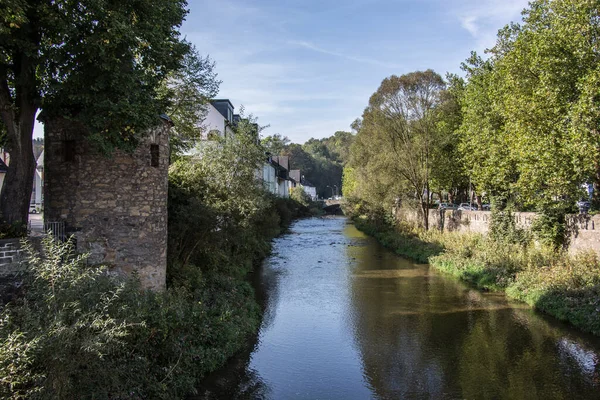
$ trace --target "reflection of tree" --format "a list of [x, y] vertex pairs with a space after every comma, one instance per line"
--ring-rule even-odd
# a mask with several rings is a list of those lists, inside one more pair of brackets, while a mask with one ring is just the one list
[[531, 311], [512, 308], [503, 296], [487, 295], [471, 290], [456, 281], [428, 272], [427, 267], [419, 267], [401, 259], [373, 243], [368, 245], [347, 247], [348, 258], [356, 260], [351, 287], [352, 324], [356, 343], [362, 357], [364, 377], [379, 398], [467, 398], [471, 399], [514, 398], [597, 398], [600, 388], [591, 377], [587, 377], [573, 357], [562, 355], [558, 342], [566, 333], [563, 328], [554, 327]]

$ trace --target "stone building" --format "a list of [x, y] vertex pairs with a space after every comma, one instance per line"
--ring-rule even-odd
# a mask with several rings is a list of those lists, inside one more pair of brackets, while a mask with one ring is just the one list
[[90, 254], [88, 263], [109, 265], [111, 272], [128, 275], [137, 272], [144, 287], [158, 290], [165, 287], [167, 256], [167, 213], [169, 150], [168, 133], [172, 124], [168, 117], [163, 116], [162, 125], [151, 131], [134, 152], [130, 154], [117, 150], [110, 156], [105, 156], [92, 147], [84, 137], [82, 128], [71, 121], [57, 119], [45, 121], [45, 180], [44, 185], [45, 223], [55, 222], [64, 223], [65, 235], [74, 235], [78, 252]]

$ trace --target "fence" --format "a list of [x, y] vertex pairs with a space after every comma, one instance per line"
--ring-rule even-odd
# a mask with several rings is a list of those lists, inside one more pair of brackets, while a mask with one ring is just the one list
[[44, 222], [44, 231], [51, 234], [55, 240], [61, 241], [63, 242], [67, 240], [65, 229], [65, 222]]

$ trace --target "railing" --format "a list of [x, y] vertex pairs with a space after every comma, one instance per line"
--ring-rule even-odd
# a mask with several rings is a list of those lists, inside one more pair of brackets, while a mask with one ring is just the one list
[[65, 231], [65, 222], [45, 222], [44, 227], [44, 231], [51, 234], [54, 238], [56, 240], [63, 242], [67, 239]]

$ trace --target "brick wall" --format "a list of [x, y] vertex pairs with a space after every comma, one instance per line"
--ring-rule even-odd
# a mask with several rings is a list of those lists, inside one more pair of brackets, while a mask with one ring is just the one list
[[145, 287], [155, 289], [164, 288], [166, 277], [167, 237], [167, 208], [169, 155], [168, 134], [169, 127], [167, 123], [151, 132], [131, 155], [117, 150], [109, 157], [99, 153], [85, 140], [82, 128], [65, 119], [45, 120], [45, 181], [44, 190], [46, 222], [64, 222], [66, 232], [75, 236], [77, 251], [90, 253], [88, 263], [109, 265], [111, 271], [121, 274], [137, 273]]

